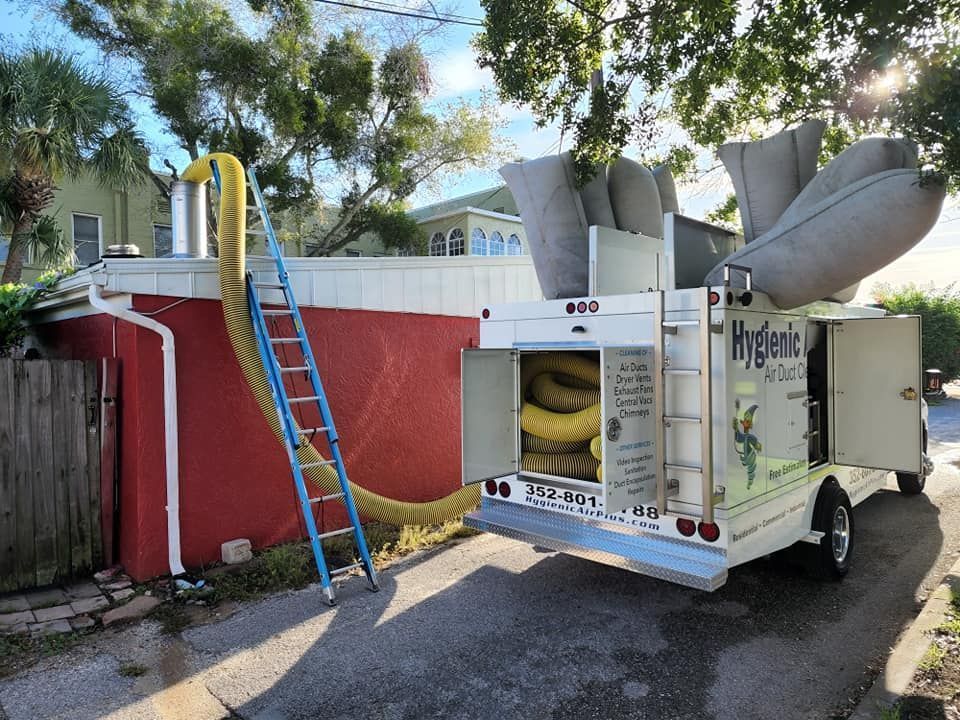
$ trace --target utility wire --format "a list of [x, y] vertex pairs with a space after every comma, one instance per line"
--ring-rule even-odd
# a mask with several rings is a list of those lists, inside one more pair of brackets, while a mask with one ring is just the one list
[[[432, 2], [429, 2], [433, 16], [427, 15], [432, 19], [457, 19], [466, 20], [474, 22], [483, 22], [478, 18], [450, 12], [445, 12], [441, 13], [434, 7]], [[380, 0], [366, 0], [367, 4], [382, 6], [406, 11], [417, 10], [419, 9]], [[420, 12], [426, 12], [425, 9]]]
[[317, 2], [324, 4], [344, 7], [399, 16], [415, 18], [449, 24], [455, 24], [478, 27], [482, 27], [485, 25], [478, 20], [474, 21], [461, 20], [448, 17], [434, 16], [406, 11], [394, 10], [378, 7], [374, 7], [335, 0], [314, 0]]

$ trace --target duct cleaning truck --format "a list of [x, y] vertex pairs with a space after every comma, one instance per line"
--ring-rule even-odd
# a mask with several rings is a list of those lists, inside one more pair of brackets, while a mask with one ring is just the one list
[[921, 400], [920, 317], [890, 316], [880, 309], [822, 301], [784, 310], [752, 285], [751, 268], [726, 264], [722, 284], [702, 286], [706, 273], [738, 249], [742, 239], [722, 229], [669, 213], [661, 239], [599, 227], [590, 227], [588, 296], [494, 306], [482, 310], [479, 347], [462, 352], [462, 419], [463, 483], [482, 487], [482, 504], [464, 520], [474, 528], [704, 590], [723, 586], [730, 568], [796, 544], [814, 573], [835, 579], [847, 574], [855, 544], [855, 507], [886, 484], [892, 470], [903, 494], [921, 493], [930, 466], [925, 454], [925, 407]]

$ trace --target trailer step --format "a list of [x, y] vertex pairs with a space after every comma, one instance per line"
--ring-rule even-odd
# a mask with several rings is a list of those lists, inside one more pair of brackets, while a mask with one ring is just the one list
[[713, 591], [723, 585], [727, 578], [727, 558], [724, 548], [710, 547], [691, 541], [681, 541], [639, 533], [625, 526], [622, 532], [613, 531], [611, 523], [586, 524], [580, 519], [542, 509], [484, 498], [481, 508], [464, 516], [464, 525], [568, 554], [702, 590]]

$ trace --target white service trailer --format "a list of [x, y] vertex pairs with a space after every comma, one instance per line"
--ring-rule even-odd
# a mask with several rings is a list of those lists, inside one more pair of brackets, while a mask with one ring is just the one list
[[[750, 286], [748, 269], [731, 267], [733, 278], [722, 287], [687, 287], [734, 248], [739, 240], [723, 230], [671, 214], [664, 241], [600, 228], [591, 228], [591, 297], [486, 307], [480, 326], [480, 348], [462, 351], [463, 483], [483, 483], [481, 507], [464, 519], [469, 526], [700, 589], [713, 590], [724, 584], [730, 568], [801, 542], [815, 573], [842, 578], [850, 565], [855, 526], [852, 508], [884, 485], [893, 470], [904, 493], [921, 492], [927, 471], [925, 417], [920, 391], [920, 317], [887, 316], [883, 310], [824, 302], [785, 311]], [[600, 482], [521, 469], [521, 409], [525, 400], [521, 380], [526, 362], [543, 353], [572, 354], [599, 362], [601, 413]]]

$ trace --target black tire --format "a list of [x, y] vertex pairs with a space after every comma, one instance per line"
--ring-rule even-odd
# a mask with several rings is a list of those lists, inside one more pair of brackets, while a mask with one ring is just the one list
[[915, 495], [923, 492], [926, 478], [922, 475], [912, 474], [897, 472], [896, 476], [898, 487], [901, 493], [907, 495]]
[[855, 532], [852, 508], [848, 495], [834, 480], [828, 480], [821, 487], [815, 504], [812, 529], [824, 533], [819, 545], [808, 545], [807, 569], [815, 577], [826, 580], [838, 580], [843, 578], [849, 570], [853, 553]]
[[[926, 474], [916, 474], [897, 472], [896, 476], [898, 487], [901, 493], [907, 495], [916, 495], [923, 492], [925, 486]], [[927, 453], [928, 437], [928, 431], [926, 425], [923, 426], [922, 437], [923, 452]]]

